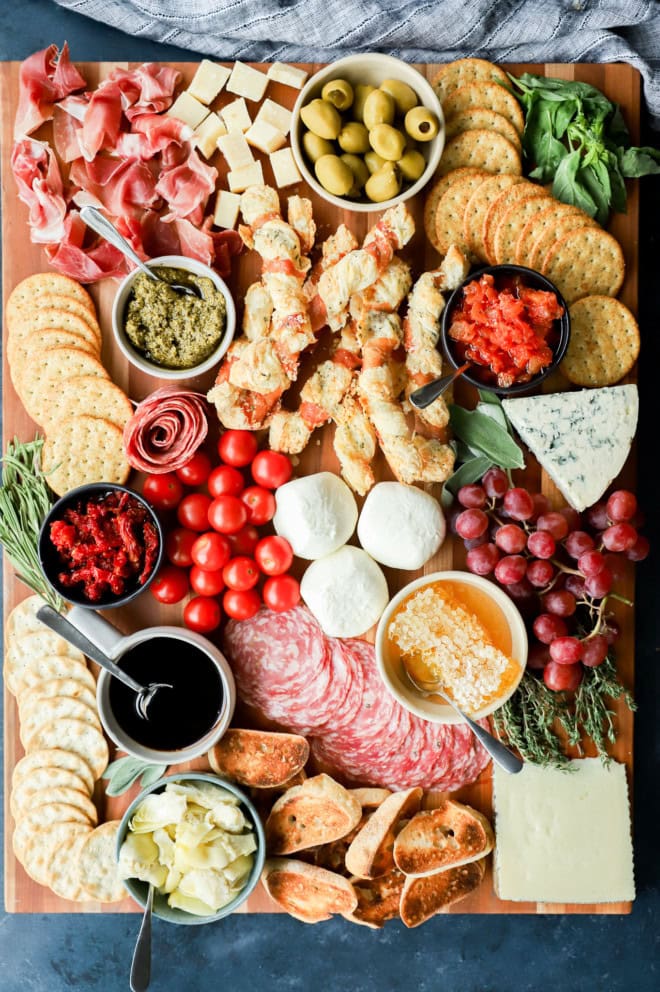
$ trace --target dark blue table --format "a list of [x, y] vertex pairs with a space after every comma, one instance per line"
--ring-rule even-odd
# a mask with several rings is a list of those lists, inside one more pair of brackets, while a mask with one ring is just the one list
[[[637, 696], [640, 708], [636, 723], [635, 840], [638, 897], [629, 917], [567, 917], [440, 916], [414, 932], [392, 923], [378, 933], [340, 921], [309, 927], [283, 916], [235, 917], [209, 927], [177, 928], [155, 921], [152, 989], [179, 992], [274, 990], [278, 992], [433, 992], [624, 992], [658, 992], [660, 988], [660, 805], [658, 708], [658, 636], [657, 625], [660, 549], [658, 533], [658, 367], [660, 331], [660, 298], [658, 290], [660, 179], [642, 180], [640, 300], [643, 358], [640, 368], [641, 424], [639, 437], [640, 499], [649, 516], [647, 529], [656, 556], [638, 569]], [[128, 989], [128, 969], [138, 922], [138, 916], [10, 915], [0, 915], [0, 992], [62, 992], [69, 989], [109, 992]], [[0, 60], [20, 59], [52, 42], [70, 41], [73, 60], [196, 60], [196, 54], [127, 36], [60, 8], [45, 0], [0, 0]], [[647, 131], [641, 144], [658, 143], [658, 135]], [[595, 823], [593, 841], [598, 844], [598, 827]]]

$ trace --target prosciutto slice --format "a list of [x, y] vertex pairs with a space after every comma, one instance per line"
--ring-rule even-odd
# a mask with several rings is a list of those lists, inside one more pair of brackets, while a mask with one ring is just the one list
[[78, 90], [86, 87], [86, 81], [69, 59], [69, 48], [65, 42], [58, 59], [58, 50], [56, 45], [52, 45], [45, 49], [30, 56], [22, 63], [19, 74], [19, 99], [15, 123], [14, 136], [17, 141], [33, 132], [43, 123], [52, 118], [54, 103], [59, 100]]
[[11, 165], [18, 188], [19, 197], [29, 208], [29, 222], [32, 229], [32, 241], [44, 244], [61, 240], [65, 233], [64, 221], [67, 209], [63, 194], [62, 179], [57, 161], [53, 152], [47, 143], [26, 138], [15, 144], [12, 154]]
[[103, 241], [93, 248], [84, 248], [83, 243], [88, 230], [78, 211], [72, 211], [65, 217], [63, 238], [60, 243], [46, 245], [46, 254], [51, 265], [57, 270], [82, 283], [91, 283], [107, 277], [119, 277], [126, 274], [126, 265], [124, 255], [107, 242]]
[[156, 191], [169, 203], [170, 211], [163, 219], [183, 218], [190, 217], [206, 205], [209, 197], [214, 191], [218, 174], [216, 169], [203, 163], [196, 150], [191, 149], [185, 162], [163, 172], [156, 186]]

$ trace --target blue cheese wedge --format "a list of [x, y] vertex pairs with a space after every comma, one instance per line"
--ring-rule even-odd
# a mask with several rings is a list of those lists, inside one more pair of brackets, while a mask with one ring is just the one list
[[628, 456], [638, 421], [638, 393], [635, 384], [502, 400], [505, 413], [520, 437], [558, 487], [571, 506], [580, 512], [597, 502], [621, 470]]

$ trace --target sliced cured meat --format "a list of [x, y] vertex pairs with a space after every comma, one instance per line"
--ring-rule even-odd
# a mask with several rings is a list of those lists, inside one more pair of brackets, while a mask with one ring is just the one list
[[156, 63], [145, 63], [132, 70], [116, 69], [111, 73], [109, 80], [118, 84], [124, 96], [124, 112], [129, 121], [133, 122], [143, 115], [158, 113], [170, 108], [175, 88], [181, 77], [180, 72], [170, 67]]
[[213, 241], [214, 251], [214, 256], [213, 266], [220, 276], [225, 278], [231, 274], [231, 258], [238, 255], [243, 251], [244, 245], [240, 236], [236, 231], [230, 230], [223, 231], [209, 231], [210, 235]]
[[161, 172], [156, 188], [157, 193], [165, 199], [169, 206], [169, 212], [163, 219], [191, 217], [199, 208], [204, 208], [210, 196], [214, 192], [218, 173], [215, 168], [204, 163], [195, 149], [191, 149], [188, 154], [184, 163]]
[[81, 128], [79, 120], [70, 113], [62, 109], [62, 104], [57, 104], [54, 109], [53, 120], [53, 143], [58, 156], [63, 162], [68, 163], [73, 161], [82, 155], [79, 139]]
[[14, 136], [17, 141], [32, 133], [43, 123], [53, 117], [53, 104], [75, 91], [86, 87], [86, 81], [69, 59], [69, 50], [66, 42], [58, 56], [57, 46], [53, 45], [30, 56], [22, 62], [19, 74], [19, 98], [14, 131]]
[[121, 157], [132, 159], [147, 160], [164, 151], [173, 144], [179, 148], [189, 141], [193, 133], [192, 129], [176, 118], [162, 116], [155, 114], [146, 114], [133, 120], [131, 132], [122, 132], [119, 136], [115, 148], [116, 153]]
[[97, 90], [93, 92], [83, 122], [80, 143], [83, 155], [88, 161], [92, 160], [100, 149], [112, 149], [116, 144], [120, 132], [122, 120], [122, 94], [119, 86], [107, 80]]
[[[156, 188], [156, 182], [152, 172], [146, 162], [106, 158], [99, 156], [90, 162], [79, 159], [71, 164], [70, 179], [84, 191], [91, 196], [109, 213], [118, 217], [123, 217], [142, 214], [145, 208], [149, 208], [161, 203]], [[80, 206], [80, 198], [76, 195], [74, 198]]]
[[186, 464], [206, 437], [208, 430], [206, 399], [200, 394], [163, 386], [137, 406], [133, 416], [124, 429], [124, 445], [127, 459], [132, 467], [144, 472], [158, 474], [174, 471]]
[[57, 160], [47, 143], [27, 138], [14, 144], [11, 159], [11, 166], [18, 189], [19, 198], [28, 206], [32, 240], [37, 243], [47, 243], [59, 241], [64, 238], [66, 233], [64, 222], [67, 208], [63, 195], [63, 184]]
[[56, 244], [47, 244], [45, 248], [50, 264], [60, 272], [82, 283], [90, 283], [106, 277], [116, 277], [124, 275], [126, 271], [125, 259], [122, 253], [107, 242], [102, 241], [95, 247], [87, 249], [83, 247], [83, 241], [88, 230], [77, 211], [70, 211], [65, 218], [63, 240]]

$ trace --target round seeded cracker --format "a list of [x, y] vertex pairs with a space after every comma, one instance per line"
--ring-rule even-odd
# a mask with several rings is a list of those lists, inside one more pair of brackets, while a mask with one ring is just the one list
[[12, 789], [18, 789], [24, 781], [41, 769], [48, 771], [65, 770], [71, 771], [81, 778], [84, 783], [89, 794], [93, 792], [95, 779], [92, 768], [78, 753], [60, 748], [49, 748], [34, 751], [20, 759], [14, 769], [12, 776]]
[[494, 257], [494, 247], [493, 243], [495, 232], [500, 222], [513, 206], [530, 198], [539, 197], [548, 197], [543, 188], [525, 180], [521, 183], [505, 189], [494, 201], [487, 211], [482, 232], [482, 236], [488, 261], [493, 265]]
[[553, 245], [571, 231], [587, 226], [596, 226], [596, 222], [578, 207], [555, 202], [548, 210], [541, 213], [523, 229], [516, 251], [518, 257], [525, 257], [528, 261], [519, 263], [540, 271], [544, 258]]
[[124, 483], [130, 473], [130, 467], [125, 455], [123, 443], [123, 431], [116, 425], [102, 418], [84, 415], [70, 418], [52, 424], [42, 450], [42, 470], [53, 490], [59, 495], [63, 495], [70, 490], [87, 483], [100, 482]]
[[21, 819], [16, 826], [12, 839], [14, 853], [21, 863], [27, 868], [26, 860], [33, 840], [37, 834], [43, 831], [48, 831], [59, 823], [77, 823], [82, 824], [86, 827], [90, 825], [87, 816], [79, 809], [66, 803], [45, 803], [28, 811]]
[[616, 383], [628, 373], [638, 358], [640, 347], [639, 329], [634, 316], [620, 301], [610, 296], [599, 295], [584, 297], [570, 306], [571, 332], [568, 348], [560, 367], [562, 372], [569, 380], [577, 385], [588, 387], [604, 387]]
[[43, 425], [48, 433], [54, 423], [61, 420], [91, 414], [109, 421], [123, 430], [133, 414], [133, 406], [122, 390], [110, 380], [96, 375], [70, 376], [60, 383], [60, 388], [51, 395], [48, 407], [43, 414]]
[[108, 746], [104, 736], [97, 728], [80, 720], [67, 718], [52, 722], [39, 728], [35, 735], [31, 738], [30, 745], [31, 750], [35, 750], [47, 748], [59, 748], [76, 752], [92, 769], [95, 781], [99, 779], [107, 766], [109, 758]]
[[29, 415], [38, 423], [42, 423], [45, 412], [48, 408], [51, 394], [55, 395], [64, 379], [76, 375], [97, 375], [107, 379], [107, 372], [99, 359], [79, 348], [65, 347], [58, 347], [42, 355], [40, 364], [23, 366], [20, 377], [13, 377], [14, 386]]
[[486, 129], [498, 133], [507, 139], [519, 152], [523, 151], [518, 131], [508, 119], [492, 110], [482, 107], [471, 107], [454, 115], [445, 122], [445, 136], [447, 141], [466, 130], [477, 129]]
[[57, 347], [78, 348], [92, 356], [98, 359], [99, 355], [97, 347], [75, 333], [57, 328], [47, 327], [31, 334], [18, 342], [14, 354], [14, 362], [12, 366], [12, 376], [16, 381], [20, 381], [26, 365], [41, 363], [43, 353]]
[[30, 750], [30, 741], [40, 727], [65, 718], [73, 718], [87, 723], [101, 731], [101, 725], [96, 711], [96, 707], [92, 708], [78, 699], [66, 696], [62, 696], [35, 700], [23, 709], [20, 730], [20, 738], [26, 750]]
[[66, 788], [80, 792], [89, 798], [89, 793], [86, 782], [75, 772], [66, 768], [50, 767], [35, 767], [32, 772], [23, 777], [16, 786], [12, 787], [10, 797], [10, 807], [13, 817], [17, 821], [32, 807], [37, 804], [34, 801], [36, 796], [47, 794], [49, 789], [58, 788]]
[[32, 686], [23, 688], [17, 695], [20, 716], [22, 720], [25, 713], [37, 702], [55, 697], [66, 697], [79, 700], [96, 712], [97, 708], [95, 692], [85, 682], [70, 678], [58, 678], [60, 679], [41, 680]]
[[[40, 308], [33, 312], [22, 312], [10, 327], [8, 337], [7, 351], [13, 379], [20, 379], [22, 366], [30, 362], [30, 358], [47, 349], [46, 344], [40, 343], [40, 332], [48, 331], [57, 331], [74, 336], [73, 340], [77, 342], [66, 346], [80, 347], [98, 358], [100, 351], [101, 340], [85, 319], [69, 311], [50, 307]], [[57, 347], [52, 339], [47, 347]]]
[[33, 308], [39, 308], [40, 300], [44, 295], [54, 294], [73, 297], [82, 304], [95, 316], [94, 304], [90, 295], [79, 283], [67, 276], [54, 272], [35, 274], [24, 279], [13, 289], [8, 299], [6, 307], [6, 317], [9, 324], [13, 322], [16, 311], [24, 307]]
[[64, 804], [74, 807], [86, 816], [91, 826], [95, 826], [98, 821], [98, 814], [94, 804], [86, 792], [67, 786], [59, 786], [49, 785], [44, 789], [24, 795], [24, 804], [17, 809], [19, 814], [16, 818], [18, 823], [33, 810], [37, 809], [47, 804]]
[[462, 253], [469, 255], [470, 251], [464, 240], [463, 231], [463, 220], [466, 207], [471, 196], [489, 174], [480, 171], [471, 176], [464, 177], [453, 183], [441, 198], [436, 211], [435, 224], [436, 240], [435, 247], [444, 256], [451, 245], [455, 245]]
[[[89, 824], [77, 821], [65, 820], [51, 823], [47, 828], [29, 828], [25, 818], [14, 832], [14, 851], [18, 860], [23, 866], [28, 875], [40, 884], [47, 885], [53, 855], [60, 844], [81, 833], [86, 835], [90, 830]], [[17, 848], [20, 843], [20, 855]]]
[[91, 831], [91, 827], [89, 831], [81, 831], [72, 835], [56, 847], [51, 856], [47, 876], [47, 883], [54, 893], [62, 898], [74, 901], [91, 901], [92, 897], [85, 890], [81, 880], [80, 859], [83, 847]]
[[493, 174], [506, 173], [522, 175], [521, 157], [515, 146], [500, 134], [484, 129], [474, 129], [460, 133], [445, 145], [439, 165], [439, 175], [460, 167], [473, 167]]
[[479, 175], [483, 170], [471, 168], [460, 168], [447, 173], [436, 180], [426, 196], [424, 210], [424, 226], [427, 239], [438, 252], [436, 232], [436, 213], [439, 202], [442, 197], [453, 184], [463, 178]]
[[27, 597], [12, 610], [6, 620], [4, 628], [6, 644], [11, 637], [44, 630], [44, 625], [36, 616], [38, 610], [45, 604], [45, 600], [40, 596], [35, 594]]
[[441, 67], [431, 80], [431, 84], [435, 90], [439, 98], [443, 103], [451, 92], [466, 85], [478, 82], [500, 83], [505, 86], [510, 83], [505, 72], [496, 65], [483, 59], [471, 58], [466, 58], [453, 61]]
[[585, 227], [574, 231], [555, 244], [546, 257], [540, 271], [553, 282], [569, 305], [582, 297], [596, 295], [616, 296], [622, 286], [625, 274], [625, 261], [621, 247], [616, 239], [609, 233], [597, 227]]
[[533, 195], [518, 202], [505, 212], [496, 227], [492, 242], [493, 248], [493, 254], [496, 264], [515, 263], [517, 243], [522, 232], [528, 221], [536, 216], [547, 208], [548, 197], [545, 193], [541, 196]]
[[518, 135], [522, 135], [524, 127], [524, 116], [518, 100], [502, 85], [496, 82], [473, 82], [453, 90], [446, 99], [441, 100], [443, 111], [446, 119], [456, 114], [476, 107], [489, 109], [505, 117], [515, 128]]
[[485, 245], [483, 239], [483, 234], [486, 217], [490, 207], [507, 188], [526, 181], [520, 176], [515, 176], [508, 174], [503, 175], [489, 176], [475, 191], [468, 202], [464, 216], [464, 240], [469, 244], [472, 254], [482, 261], [487, 261]]
[[[45, 655], [32, 658], [29, 663], [20, 673], [16, 694], [20, 700], [24, 693], [38, 688], [41, 683], [53, 680], [70, 679], [81, 683], [93, 693], [96, 693], [96, 683], [92, 672], [88, 669], [83, 655], [79, 654], [75, 657], [68, 655]], [[72, 651], [77, 650], [72, 647]]]
[[84, 665], [84, 655], [58, 635], [44, 627], [42, 629], [19, 637], [12, 637], [5, 652], [4, 667], [4, 679], [8, 689], [15, 695], [20, 691], [23, 674], [31, 665], [35, 661], [42, 657], [57, 655], [65, 655]]
[[79, 299], [69, 294], [53, 293], [43, 293], [37, 299], [24, 302], [17, 301], [7, 313], [8, 325], [11, 333], [12, 325], [23, 321], [25, 316], [35, 312], [41, 308], [52, 308], [62, 311], [66, 311], [82, 318], [92, 330], [100, 348], [102, 341], [102, 333], [94, 309]]
[[126, 891], [119, 875], [116, 854], [116, 841], [120, 820], [106, 822], [95, 828], [83, 844], [80, 856], [80, 876], [82, 884], [89, 895], [101, 902], [117, 902], [126, 897]]

